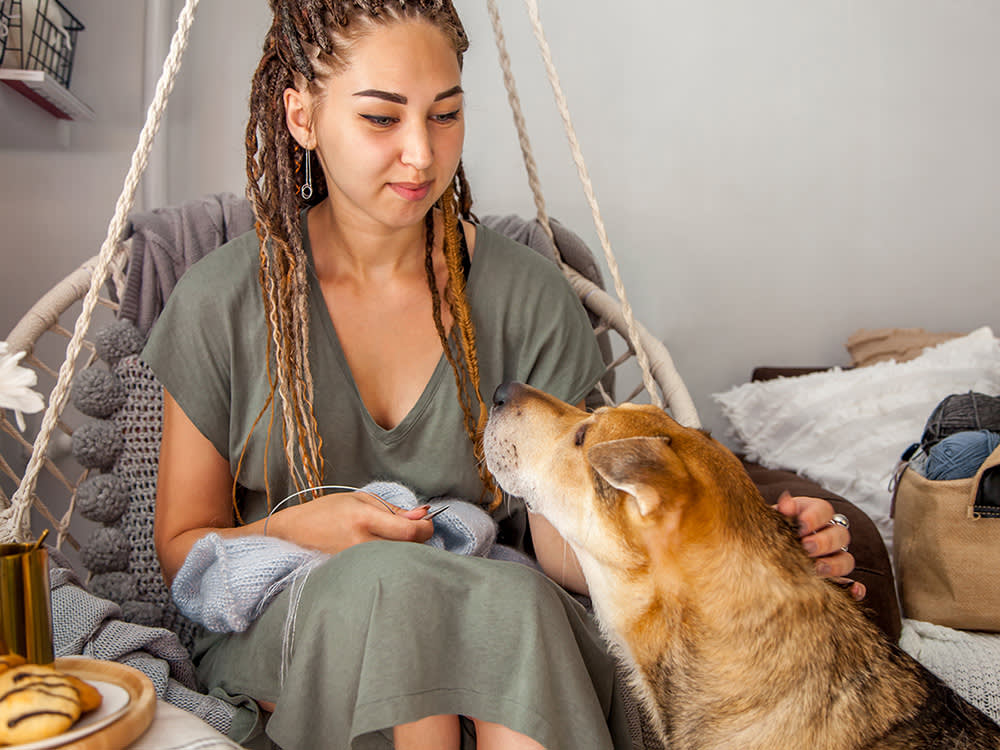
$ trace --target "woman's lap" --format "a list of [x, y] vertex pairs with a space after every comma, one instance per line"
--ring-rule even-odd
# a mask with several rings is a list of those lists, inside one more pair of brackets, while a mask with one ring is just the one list
[[628, 732], [615, 682], [615, 665], [585, 609], [542, 574], [518, 564], [462, 557], [420, 545], [395, 542], [374, 542], [350, 548], [283, 591], [247, 632], [214, 641], [201, 656], [198, 669], [206, 686], [277, 703], [267, 734], [285, 748], [326, 746], [364, 748], [386, 747], [386, 728], [433, 714], [457, 713], [499, 723], [533, 737], [547, 747], [599, 748], [628, 747]]

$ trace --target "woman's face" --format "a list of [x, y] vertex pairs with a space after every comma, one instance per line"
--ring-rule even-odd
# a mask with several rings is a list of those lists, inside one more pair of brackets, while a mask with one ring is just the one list
[[338, 220], [396, 229], [419, 223], [451, 182], [459, 164], [464, 138], [464, 116], [460, 69], [456, 53], [444, 33], [425, 21], [407, 21], [374, 26], [372, 32], [361, 37], [351, 52], [348, 68], [324, 81], [322, 94], [315, 98], [290, 89], [284, 93], [289, 128], [301, 145], [315, 149], [324, 170], [334, 215]]

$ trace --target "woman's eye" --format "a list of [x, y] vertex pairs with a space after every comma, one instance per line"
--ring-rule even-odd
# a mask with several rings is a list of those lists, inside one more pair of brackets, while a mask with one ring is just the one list
[[586, 435], [588, 428], [589, 424], [582, 424], [577, 430], [574, 437], [574, 444], [577, 446], [582, 446], [585, 440]]
[[461, 110], [456, 110], [451, 112], [440, 114], [432, 115], [431, 119], [437, 122], [442, 123], [452, 122], [457, 120]]
[[360, 115], [366, 120], [379, 127], [387, 127], [397, 122], [397, 118], [388, 116], [368, 115]]

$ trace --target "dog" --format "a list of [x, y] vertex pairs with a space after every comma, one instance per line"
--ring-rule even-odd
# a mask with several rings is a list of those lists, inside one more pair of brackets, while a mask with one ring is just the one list
[[525, 500], [528, 509], [549, 519], [578, 556], [602, 633], [629, 669], [636, 690], [664, 744], [672, 750], [822, 748], [845, 750], [868, 748], [1000, 748], [1000, 728], [881, 634], [843, 588], [818, 577], [791, 524], [764, 501], [737, 458], [705, 432], [681, 426], [658, 407], [631, 404], [585, 412], [528, 386], [510, 382], [497, 388], [483, 437], [486, 464], [504, 491]]

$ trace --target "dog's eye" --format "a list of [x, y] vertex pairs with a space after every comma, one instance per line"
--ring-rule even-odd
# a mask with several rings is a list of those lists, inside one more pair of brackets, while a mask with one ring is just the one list
[[574, 442], [576, 446], [581, 446], [583, 445], [588, 428], [589, 425], [585, 423], [581, 425], [575, 433]]

